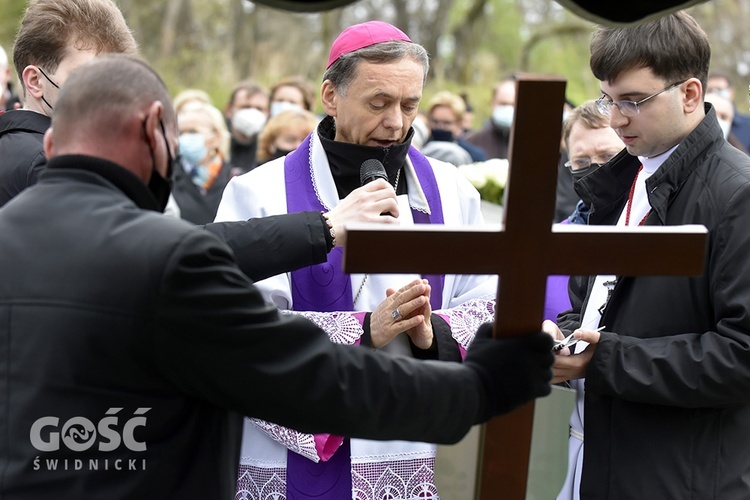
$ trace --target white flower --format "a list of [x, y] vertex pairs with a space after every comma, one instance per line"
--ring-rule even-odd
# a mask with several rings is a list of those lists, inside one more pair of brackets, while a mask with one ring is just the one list
[[479, 192], [482, 198], [493, 203], [502, 204], [502, 195], [507, 182], [509, 163], [507, 159], [491, 159], [484, 162], [478, 162], [457, 167]]
[[484, 169], [482, 166], [483, 162], [478, 162], [460, 166], [458, 168], [465, 176], [477, 189], [481, 189], [487, 183], [487, 177]]
[[486, 176], [489, 182], [492, 182], [503, 188], [506, 186], [509, 168], [509, 163], [507, 159], [499, 159], [495, 158], [483, 162], [483, 166], [486, 172]]

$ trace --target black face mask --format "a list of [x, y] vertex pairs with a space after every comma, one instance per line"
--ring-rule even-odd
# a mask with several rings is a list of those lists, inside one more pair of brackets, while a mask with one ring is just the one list
[[[60, 88], [58, 84], [57, 84], [43, 71], [41, 67], [37, 67], [42, 74], [53, 86], [59, 90]], [[44, 96], [41, 97], [43, 101], [50, 109], [50, 110], [54, 111], [54, 109], [52, 105], [46, 100]]]
[[[156, 200], [160, 210], [163, 212], [167, 205], [172, 188], [172, 177], [175, 159], [172, 155], [170, 151], [166, 136], [165, 127], [160, 119], [160, 124], [163, 135], [168, 158], [167, 173], [167, 178], [165, 178], [157, 171], [153, 150], [151, 151], [152, 163], [152, 174], [148, 186], [148, 188]], [[145, 129], [145, 120], [144, 127]]]
[[270, 160], [278, 159], [279, 158], [285, 156], [295, 150], [277, 149], [271, 154]]
[[591, 163], [588, 167], [572, 171], [571, 172], [574, 182], [584, 177], [595, 170], [600, 167], [600, 164], [595, 163]]
[[431, 140], [437, 141], [441, 141], [452, 142], [454, 139], [453, 134], [450, 130], [437, 129], [433, 129], [431, 135]]

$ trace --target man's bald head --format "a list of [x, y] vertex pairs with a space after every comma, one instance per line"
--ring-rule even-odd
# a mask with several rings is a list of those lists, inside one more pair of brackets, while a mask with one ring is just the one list
[[143, 115], [152, 103], [159, 100], [163, 105], [162, 120], [166, 126], [174, 126], [175, 120], [170, 96], [163, 82], [156, 72], [143, 61], [132, 56], [112, 54], [99, 57], [86, 64], [74, 71], [59, 94], [52, 122], [54, 141], [59, 144], [87, 138], [91, 140], [100, 139], [107, 140], [118, 137], [130, 124], [134, 116]]

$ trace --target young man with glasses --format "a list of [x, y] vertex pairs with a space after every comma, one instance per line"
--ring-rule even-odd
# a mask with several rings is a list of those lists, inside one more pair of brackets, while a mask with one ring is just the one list
[[[577, 183], [577, 191], [591, 200], [590, 224], [653, 225], [703, 224], [710, 230], [702, 277], [617, 277], [614, 286], [606, 287], [602, 276], [570, 281], [572, 309], [558, 317], [559, 335], [581, 329], [574, 336], [589, 343], [585, 349], [578, 344], [576, 354], [559, 356], [554, 366], [555, 381], [585, 378], [584, 453], [579, 484], [571, 495], [582, 498], [630, 499], [634, 498], [685, 499], [750, 498], [750, 387], [750, 210], [750, 159], [726, 143], [712, 106], [703, 104], [711, 52], [706, 35], [690, 15], [681, 12], [641, 25], [623, 28], [600, 27], [592, 37], [590, 65], [601, 86], [600, 109], [610, 114], [610, 124], [627, 149]], [[642, 248], [642, 259], [649, 259], [649, 248]]]

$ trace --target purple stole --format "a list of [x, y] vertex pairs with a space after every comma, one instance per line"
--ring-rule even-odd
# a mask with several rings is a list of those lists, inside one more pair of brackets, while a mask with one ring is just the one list
[[[328, 255], [327, 262], [291, 272], [291, 288], [294, 310], [328, 312], [353, 310], [353, 301], [351, 279], [342, 269], [343, 248], [336, 247]], [[287, 455], [287, 500], [322, 499], [336, 500], [350, 498], [352, 489], [349, 439], [345, 439], [341, 446], [329, 461], [316, 463], [291, 451]], [[312, 181], [310, 160], [311, 138], [310, 134], [299, 147], [285, 158], [284, 169], [288, 213], [307, 211], [324, 211], [325, 207], [319, 201]], [[418, 224], [444, 224], [441, 199], [432, 167], [424, 156], [411, 146], [408, 153], [430, 208], [431, 215], [412, 209], [413, 221]], [[430, 281], [432, 289], [430, 302], [433, 310], [441, 309], [444, 275], [422, 275]]]

